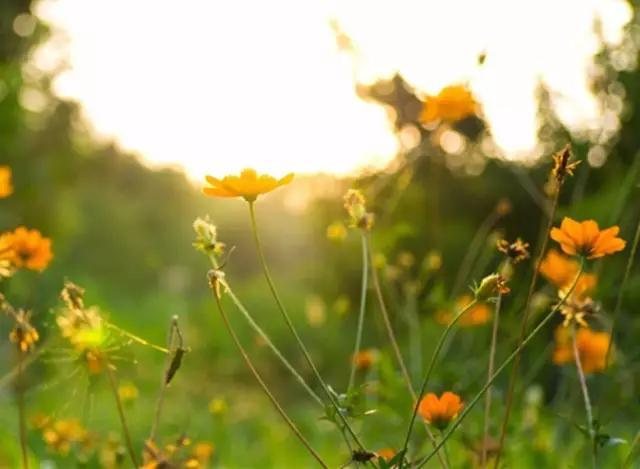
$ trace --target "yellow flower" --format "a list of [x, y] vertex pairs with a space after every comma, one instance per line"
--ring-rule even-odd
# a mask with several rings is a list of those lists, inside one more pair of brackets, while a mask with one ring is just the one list
[[212, 176], [206, 176], [206, 180], [212, 186], [203, 188], [204, 194], [217, 197], [241, 197], [250, 202], [255, 201], [259, 195], [270, 192], [279, 187], [287, 184], [292, 181], [294, 174], [290, 173], [281, 179], [277, 179], [268, 175], [258, 175], [256, 171], [252, 169], [243, 169], [239, 176], [226, 176], [222, 179], [218, 179]]
[[[607, 351], [611, 339], [609, 334], [605, 332], [595, 332], [587, 328], [580, 328], [576, 333], [576, 343], [581, 364], [585, 373], [595, 373], [605, 371], [607, 364], [605, 363]], [[574, 362], [575, 360], [572, 344], [568, 329], [564, 328], [558, 328], [555, 333], [556, 347], [552, 359], [554, 364], [561, 365]]]
[[346, 238], [347, 234], [347, 230], [343, 223], [339, 222], [335, 222], [330, 224], [327, 228], [326, 233], [327, 238], [332, 241], [336, 241], [337, 242], [342, 241]]
[[14, 316], [16, 323], [9, 336], [10, 341], [18, 346], [18, 349], [23, 353], [31, 350], [39, 339], [39, 335], [36, 329], [30, 324], [30, 313], [23, 310], [18, 310]]
[[451, 420], [455, 419], [464, 406], [460, 398], [457, 394], [450, 392], [444, 392], [439, 399], [434, 393], [429, 393], [421, 399], [418, 409], [418, 413], [429, 423], [442, 430], [447, 427]]
[[624, 240], [617, 237], [619, 230], [619, 226], [614, 226], [601, 231], [597, 223], [592, 220], [588, 220], [581, 222], [565, 217], [562, 222], [560, 228], [553, 228], [550, 234], [552, 239], [559, 243], [562, 249], [566, 254], [573, 255], [582, 255], [590, 259], [597, 258], [623, 250], [626, 244]]
[[374, 214], [366, 211], [366, 202], [364, 196], [359, 190], [349, 189], [344, 197], [344, 206], [349, 216], [349, 223], [350, 227], [356, 227], [368, 231], [373, 227], [374, 219]]
[[67, 420], [58, 420], [47, 425], [43, 429], [43, 438], [49, 449], [52, 451], [63, 455], [68, 453], [73, 445], [79, 443], [85, 443], [89, 437], [88, 433], [76, 419], [69, 419]]
[[425, 101], [420, 117], [420, 121], [426, 125], [439, 119], [452, 122], [458, 121], [468, 116], [476, 114], [477, 104], [468, 88], [462, 85], [454, 85], [443, 88], [436, 96], [428, 96]]
[[208, 409], [211, 414], [215, 415], [219, 415], [224, 414], [228, 410], [228, 406], [225, 400], [221, 398], [213, 398], [208, 405]]
[[136, 386], [131, 383], [124, 383], [119, 386], [118, 390], [118, 394], [120, 398], [123, 402], [131, 402], [137, 399], [139, 395], [139, 392]]
[[38, 271], [44, 270], [48, 265], [53, 257], [51, 249], [51, 240], [42, 236], [40, 232], [36, 230], [29, 230], [22, 226], [17, 228], [12, 232], [6, 233], [2, 235], [3, 240], [0, 245], [5, 245], [9, 242], [11, 252], [10, 261], [17, 268], [25, 268]]
[[13, 193], [13, 189], [11, 179], [12, 174], [11, 169], [7, 166], [0, 166], [0, 198], [5, 198], [9, 196]]

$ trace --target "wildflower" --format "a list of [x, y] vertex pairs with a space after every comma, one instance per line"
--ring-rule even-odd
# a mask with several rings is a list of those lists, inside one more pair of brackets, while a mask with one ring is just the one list
[[4, 234], [0, 236], [0, 279], [4, 277], [9, 277], [12, 275], [14, 268], [13, 270], [12, 260], [14, 256], [14, 253], [12, 249], [12, 243], [10, 234]]
[[306, 298], [305, 307], [305, 313], [308, 324], [312, 327], [319, 327], [326, 323], [326, 305], [324, 301], [321, 296], [315, 295], [311, 295]]
[[208, 255], [213, 255], [217, 257], [224, 254], [225, 244], [217, 240], [217, 229], [215, 225], [210, 222], [208, 216], [203, 218], [197, 217], [193, 224], [193, 228], [196, 233], [196, 239], [193, 245], [196, 249]]
[[[492, 318], [492, 310], [484, 303], [478, 303], [473, 306], [460, 318], [459, 323], [462, 327], [476, 326], [486, 324]], [[448, 325], [453, 318], [453, 314], [449, 311], [442, 310], [437, 312], [435, 318], [438, 323], [442, 325]], [[456, 302], [456, 309], [461, 310], [468, 305], [474, 299], [469, 295], [462, 295]]]
[[51, 451], [63, 455], [67, 455], [74, 444], [83, 444], [88, 440], [89, 434], [76, 419], [62, 419], [64, 420], [50, 421], [42, 430], [43, 439]]
[[552, 171], [552, 174], [558, 183], [562, 184], [567, 175], [573, 176], [575, 168], [579, 165], [581, 161], [577, 161], [569, 163], [572, 154], [570, 145], [566, 145], [565, 147], [553, 156], [554, 164]]
[[434, 272], [439, 270], [442, 266], [442, 258], [441, 254], [437, 251], [430, 251], [426, 256], [423, 261], [423, 269], [428, 272]]
[[617, 237], [619, 230], [619, 226], [614, 226], [601, 231], [595, 221], [589, 220], [578, 222], [570, 218], [565, 217], [562, 222], [560, 228], [553, 228], [550, 235], [552, 239], [559, 243], [563, 251], [567, 254], [584, 256], [590, 259], [599, 258], [623, 250], [626, 244], [624, 240]]
[[122, 383], [118, 388], [118, 394], [122, 402], [131, 402], [136, 400], [139, 396], [139, 392], [136, 386], [131, 383]]
[[468, 116], [476, 114], [477, 104], [468, 88], [462, 85], [453, 85], [443, 88], [436, 96], [428, 96], [425, 101], [420, 117], [420, 121], [424, 124], [428, 124], [440, 119], [441, 120], [453, 122], [458, 121]]
[[351, 306], [351, 303], [349, 297], [345, 295], [341, 295], [337, 297], [332, 306], [333, 311], [340, 316], [344, 316], [348, 314]]
[[347, 235], [347, 231], [343, 223], [339, 222], [334, 222], [328, 226], [326, 231], [326, 235], [329, 240], [339, 242], [344, 240]]
[[11, 169], [7, 166], [0, 166], [0, 198], [5, 198], [9, 196], [13, 193], [13, 189], [11, 179], [12, 174]]
[[[587, 328], [581, 328], [575, 332], [576, 336], [575, 338], [580, 362], [585, 373], [595, 373], [604, 371], [607, 365], [606, 360], [607, 352], [611, 338], [609, 334], [605, 332], [595, 332]], [[565, 328], [558, 328], [555, 332], [556, 347], [554, 351], [552, 359], [554, 364], [561, 365], [575, 361], [572, 342], [569, 334], [569, 330]]]
[[379, 356], [377, 350], [373, 349], [366, 349], [368, 350], [363, 350], [353, 356], [352, 360], [358, 370], [367, 370], [371, 368], [378, 360]]
[[545, 256], [540, 265], [540, 273], [553, 284], [559, 288], [563, 288], [572, 284], [579, 271], [579, 263], [573, 259], [567, 257], [563, 255], [555, 249], [550, 249]]
[[515, 264], [524, 260], [528, 259], [530, 255], [528, 251], [529, 243], [523, 242], [519, 237], [513, 243], [509, 243], [507, 240], [502, 239], [497, 242], [497, 249], [511, 259], [511, 261]]
[[383, 458], [384, 460], [388, 462], [392, 459], [394, 458], [397, 453], [394, 449], [390, 448], [384, 448], [375, 452], [376, 456], [379, 458]]
[[[598, 312], [598, 305], [589, 297], [584, 294], [584, 292], [579, 292], [574, 289], [574, 291], [565, 300], [560, 309], [560, 313], [564, 316], [563, 326], [566, 327], [573, 323], [583, 327], [588, 327], [588, 325], [585, 318], [592, 316]], [[569, 289], [559, 290], [560, 299], [566, 297]]]
[[222, 179], [218, 179], [212, 176], [206, 176], [206, 180], [212, 186], [203, 188], [204, 194], [217, 197], [243, 197], [247, 202], [252, 202], [256, 200], [258, 196], [272, 191], [279, 187], [290, 183], [294, 176], [292, 172], [280, 179], [276, 179], [268, 175], [258, 175], [254, 169], [243, 169], [239, 176], [226, 176]]
[[473, 289], [476, 300], [481, 301], [485, 301], [494, 298], [498, 294], [502, 295], [507, 294], [511, 291], [506, 285], [506, 279], [500, 274], [493, 273], [487, 276]]
[[440, 430], [444, 430], [447, 427], [451, 420], [455, 419], [464, 406], [460, 398], [457, 394], [450, 392], [444, 392], [439, 399], [434, 393], [429, 393], [421, 399], [418, 409], [419, 414], [429, 423], [433, 425]]
[[226, 402], [223, 398], [213, 398], [208, 405], [208, 411], [213, 415], [221, 415], [227, 412], [228, 406]]
[[349, 189], [344, 197], [344, 206], [349, 215], [350, 221], [350, 227], [356, 227], [368, 231], [373, 227], [374, 217], [372, 213], [366, 211], [365, 199], [360, 191], [353, 189]]
[[[10, 243], [12, 254], [10, 260], [13, 265], [18, 268], [25, 268], [38, 271], [42, 271], [46, 268], [53, 257], [51, 250], [51, 240], [42, 236], [40, 232], [36, 230], [29, 230], [22, 226], [17, 228], [12, 232], [2, 236], [8, 236], [8, 242]], [[2, 242], [7, 244], [7, 238]]]
[[15, 315], [16, 324], [10, 333], [9, 338], [11, 342], [16, 344], [21, 353], [31, 350], [39, 339], [39, 335], [37, 331], [30, 323], [30, 313], [23, 310], [18, 310]]

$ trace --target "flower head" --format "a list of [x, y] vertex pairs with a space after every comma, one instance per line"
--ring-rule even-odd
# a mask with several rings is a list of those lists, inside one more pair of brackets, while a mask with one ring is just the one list
[[18, 268], [25, 268], [38, 271], [44, 270], [48, 265], [53, 257], [51, 249], [51, 240], [42, 236], [38, 230], [29, 230], [24, 227], [18, 227], [12, 232], [3, 234], [0, 245], [10, 245], [10, 261], [12, 265]]
[[494, 299], [498, 294], [502, 295], [507, 294], [511, 291], [506, 284], [507, 280], [503, 275], [495, 273], [483, 278], [479, 285], [476, 286], [473, 290], [475, 297], [478, 301], [484, 301]]
[[367, 370], [371, 368], [378, 360], [379, 356], [377, 350], [373, 349], [369, 349], [361, 351], [354, 356], [352, 360], [358, 370]]
[[11, 169], [7, 166], [0, 166], [0, 198], [5, 198], [9, 196], [13, 193], [13, 189], [11, 179], [12, 174]]
[[[492, 318], [492, 310], [486, 303], [477, 303], [468, 310], [459, 320], [459, 325], [463, 327], [469, 327], [482, 325], [487, 323]], [[435, 318], [438, 323], [442, 325], [448, 325], [453, 318], [453, 314], [449, 311], [445, 310], [437, 311]], [[456, 307], [459, 311], [469, 304], [474, 299], [469, 295], [462, 295], [456, 302]]]
[[515, 264], [527, 259], [530, 257], [529, 250], [529, 243], [524, 242], [518, 237], [514, 242], [510, 243], [506, 240], [502, 239], [497, 242], [497, 249], [508, 257]]
[[86, 429], [82, 426], [78, 420], [74, 419], [64, 419], [58, 420], [46, 419], [41, 423], [42, 436], [49, 450], [63, 455], [68, 454], [72, 447], [78, 444], [83, 445], [88, 442], [90, 435]]
[[457, 394], [450, 392], [444, 392], [439, 399], [434, 393], [429, 393], [421, 399], [418, 409], [419, 414], [429, 423], [442, 430], [447, 427], [451, 420], [455, 419], [464, 406], [460, 398]]
[[344, 197], [344, 206], [349, 215], [349, 225], [352, 227], [360, 228], [368, 232], [373, 227], [374, 217], [372, 213], [366, 211], [366, 202], [364, 196], [359, 190], [349, 189]]
[[554, 164], [552, 171], [552, 174], [558, 183], [562, 183], [567, 175], [573, 176], [573, 172], [580, 163], [582, 161], [577, 161], [569, 163], [572, 154], [570, 145], [566, 145], [565, 147], [553, 156]]
[[565, 216], [562, 222], [560, 228], [553, 228], [550, 234], [551, 238], [560, 244], [561, 248], [566, 254], [573, 255], [581, 255], [591, 259], [597, 258], [623, 250], [626, 244], [624, 240], [617, 237], [619, 230], [619, 226], [614, 226], [601, 231], [597, 223], [592, 220], [588, 220], [579, 222]]
[[471, 115], [475, 115], [477, 110], [477, 104], [472, 94], [467, 87], [460, 85], [454, 85], [443, 88], [436, 96], [428, 96], [425, 101], [420, 117], [420, 121], [425, 124], [440, 120], [455, 122]]
[[31, 325], [30, 318], [30, 313], [23, 310], [18, 310], [15, 315], [15, 319], [16, 323], [9, 336], [10, 341], [18, 346], [19, 351], [23, 353], [31, 350], [39, 339], [39, 335], [36, 329]]
[[388, 462], [390, 461], [396, 456], [397, 452], [392, 448], [383, 448], [376, 451], [375, 450], [375, 455], [380, 458], [382, 458], [386, 461]]
[[[579, 263], [575, 260], [567, 257], [563, 255], [555, 249], [550, 249], [540, 264], [540, 273], [560, 290], [565, 290], [573, 285], [579, 270]], [[597, 275], [592, 273], [583, 273], [578, 280], [572, 294], [578, 297], [586, 295], [594, 289], [597, 283]]]
[[258, 175], [256, 171], [252, 169], [243, 169], [239, 176], [226, 176], [220, 179], [207, 175], [206, 179], [210, 186], [203, 188], [203, 193], [207, 195], [218, 197], [241, 197], [250, 202], [256, 201], [258, 196], [272, 191], [277, 188], [291, 182], [294, 176], [292, 172], [279, 180], [269, 175]]
[[[585, 373], [595, 373], [604, 371], [607, 368], [606, 357], [611, 338], [609, 334], [605, 332], [595, 332], [587, 328], [582, 328], [577, 330], [575, 339], [581, 364]], [[554, 364], [561, 365], [575, 361], [574, 353], [569, 330], [565, 328], [558, 328], [555, 332], [556, 347], [554, 351], [552, 359]]]
[[218, 241], [217, 234], [217, 228], [210, 220], [207, 215], [203, 218], [197, 217], [193, 224], [193, 228], [196, 234], [196, 239], [193, 244], [196, 249], [208, 255], [212, 255], [217, 257], [223, 255], [225, 248], [225, 244]]
[[[588, 324], [585, 319], [592, 316], [598, 312], [599, 308], [596, 302], [594, 301], [583, 292], [579, 292], [575, 290], [569, 295], [561, 306], [559, 311], [564, 318], [563, 325], [565, 328], [574, 323], [577, 325], [583, 327], [588, 327]], [[564, 298], [567, 294], [567, 288], [559, 291], [560, 298]]]

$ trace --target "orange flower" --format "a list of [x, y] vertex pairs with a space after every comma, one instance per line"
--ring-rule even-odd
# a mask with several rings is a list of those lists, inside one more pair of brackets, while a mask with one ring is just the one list
[[[550, 282], [560, 289], [566, 289], [572, 285], [578, 273], [579, 267], [579, 263], [573, 259], [567, 257], [563, 255], [555, 249], [550, 249], [541, 263], [540, 268], [540, 273]], [[573, 293], [578, 297], [582, 297], [594, 289], [597, 283], [597, 275], [590, 273], [583, 273], [579, 278]]]
[[[458, 323], [461, 326], [465, 327], [476, 326], [484, 324], [491, 320], [492, 314], [492, 310], [484, 303], [478, 303], [470, 308], [460, 319]], [[451, 321], [454, 315], [449, 311], [441, 310], [436, 313], [436, 321], [442, 325], [448, 325]], [[472, 297], [469, 295], [462, 295], [456, 302], [456, 307], [458, 311], [462, 309], [472, 301]]]
[[280, 179], [276, 179], [268, 175], [258, 175], [254, 169], [243, 169], [239, 176], [226, 176], [222, 179], [218, 179], [212, 176], [206, 176], [206, 180], [212, 186], [203, 188], [204, 194], [219, 197], [241, 197], [250, 202], [255, 201], [259, 195], [270, 192], [283, 185], [290, 183], [294, 177], [293, 172]]
[[460, 398], [457, 394], [450, 392], [444, 392], [439, 399], [434, 393], [429, 393], [421, 399], [418, 409], [419, 414], [429, 423], [441, 430], [447, 427], [451, 420], [455, 419], [464, 406]]
[[384, 448], [375, 452], [376, 456], [380, 458], [383, 458], [386, 462], [390, 461], [397, 453], [394, 449], [390, 448]]
[[51, 250], [51, 240], [42, 236], [40, 232], [36, 230], [29, 230], [22, 226], [17, 228], [11, 233], [4, 234], [3, 237], [7, 236], [10, 244], [12, 253], [10, 261], [16, 267], [20, 268], [22, 267], [33, 270], [41, 271], [46, 268], [53, 257]]
[[614, 226], [601, 231], [595, 221], [589, 220], [578, 222], [565, 216], [560, 227], [551, 229], [551, 238], [559, 243], [562, 249], [566, 254], [573, 255], [581, 255], [585, 256], [589, 259], [597, 258], [623, 250], [626, 244], [624, 240], [617, 237], [619, 230], [619, 226]]
[[468, 116], [476, 114], [477, 104], [468, 88], [462, 85], [452, 85], [444, 88], [435, 96], [428, 96], [425, 101], [420, 117], [420, 121], [426, 125], [439, 119], [454, 122], [462, 119]]
[[13, 193], [13, 189], [11, 179], [12, 174], [11, 169], [7, 166], [0, 166], [0, 198], [5, 198], [9, 196]]
[[365, 370], [370, 369], [372, 365], [376, 363], [378, 359], [378, 354], [377, 350], [371, 349], [361, 351], [353, 357], [353, 361], [355, 365], [357, 370]]
[[[606, 366], [605, 361], [608, 347], [611, 339], [609, 334], [605, 332], [595, 332], [587, 328], [580, 328], [576, 333], [576, 343], [581, 364], [585, 373], [593, 373], [605, 371]], [[567, 329], [560, 327], [555, 332], [556, 347], [552, 359], [554, 364], [561, 365], [575, 361], [571, 338]]]

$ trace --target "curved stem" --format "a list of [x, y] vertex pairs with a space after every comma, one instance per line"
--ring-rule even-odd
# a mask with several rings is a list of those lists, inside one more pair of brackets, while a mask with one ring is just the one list
[[312, 371], [316, 377], [329, 401], [333, 407], [340, 420], [359, 448], [365, 450], [364, 446], [357, 435], [353, 430], [321, 375], [307, 350], [290, 318], [288, 313], [277, 291], [269, 270], [257, 227], [254, 202], [249, 202], [249, 209], [252, 229], [256, 246], [262, 266], [263, 271], [272, 295], [277, 305], [288, 328], [294, 337], [295, 341]]
[[111, 363], [105, 357], [105, 366], [116, 404], [125, 440], [130, 458], [135, 468], [139, 467], [135, 453], [126, 418], [118, 390], [116, 378], [113, 372]]
[[22, 350], [18, 350], [18, 354], [17, 377], [16, 381], [17, 387], [18, 414], [19, 426], [19, 435], [21, 450], [23, 466], [24, 469], [28, 469], [29, 467], [26, 434], [25, 410], [24, 395], [24, 378], [23, 355]]
[[572, 330], [572, 340], [573, 352], [581, 389], [583, 395], [585, 408], [587, 419], [587, 427], [591, 445], [593, 465], [594, 469], [597, 468], [596, 437], [593, 425], [593, 415], [592, 408], [585, 376], [580, 357], [576, 337], [575, 326]]
[[270, 391], [257, 370], [254, 366], [250, 358], [241, 343], [229, 321], [221, 302], [215, 290], [214, 295], [218, 309], [224, 324], [234, 343], [244, 360], [247, 366], [257, 381], [264, 392], [270, 400], [277, 411], [298, 439], [323, 468], [328, 468], [320, 456], [312, 447], [293, 422]]
[[364, 324], [364, 320], [366, 308], [367, 285], [368, 279], [368, 243], [367, 236], [363, 233], [361, 233], [362, 239], [362, 272], [361, 295], [360, 306], [354, 351], [351, 362], [351, 367], [348, 388], [349, 392], [353, 388], [356, 370], [356, 358], [360, 351], [362, 337]]
[[[499, 295], [496, 302], [492, 332], [487, 377], [487, 381], [489, 381], [494, 372], [495, 362], [495, 358], [497, 343], [497, 337], [502, 299], [502, 295]], [[484, 421], [484, 426], [482, 444], [481, 463], [480, 467], [482, 468], [486, 467], [487, 459], [487, 444], [489, 436], [490, 419], [490, 415], [492, 395], [492, 389], [490, 386], [487, 390], [485, 398]]]
[[433, 353], [414, 406], [412, 415], [406, 434], [403, 446], [403, 451], [406, 451], [417, 415], [420, 401], [426, 390], [437, 359], [448, 335], [451, 330], [465, 313], [477, 304], [477, 300], [475, 299], [460, 310], [448, 325], [441, 335], [439, 340]]
[[[518, 345], [522, 343], [526, 333], [531, 306], [531, 301], [536, 286], [540, 268], [548, 244], [549, 234], [553, 224], [560, 194], [560, 185], [558, 185], [554, 194], [546, 228], [542, 243], [535, 262], [530, 284], [527, 298], [525, 303], [524, 312], [521, 323]], [[505, 405], [505, 411], [501, 428], [501, 432], [494, 465], [494, 469], [498, 469], [503, 446], [506, 438], [509, 419], [518, 375], [520, 359], [519, 353], [515, 359], [511, 373]]]
[[417, 468], [421, 467], [425, 464], [434, 456], [436, 452], [454, 432], [460, 425], [464, 419], [491, 386], [500, 374], [508, 367], [527, 345], [544, 327], [553, 317], [566, 301], [568, 297], [572, 294], [583, 271], [584, 261], [585, 260], [581, 259], [580, 267], [577, 275], [569, 290], [536, 327], [516, 348], [496, 371], [471, 401], [466, 406], [444, 436], [443, 439], [434, 450], [419, 462], [416, 466]]

